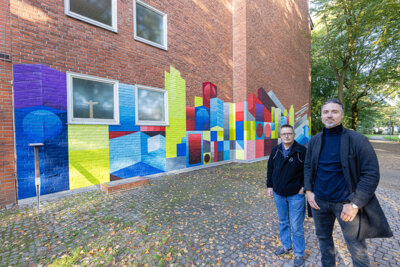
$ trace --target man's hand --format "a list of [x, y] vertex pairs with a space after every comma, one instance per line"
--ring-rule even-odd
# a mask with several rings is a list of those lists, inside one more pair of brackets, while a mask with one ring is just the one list
[[317, 204], [315, 200], [315, 195], [314, 193], [310, 191], [306, 191], [306, 197], [308, 202], [313, 209], [319, 210], [320, 208]]
[[267, 194], [270, 198], [273, 197], [273, 188], [267, 188]]
[[301, 187], [298, 193], [299, 194], [304, 194], [304, 189], [305, 188]]
[[359, 209], [355, 208], [352, 207], [351, 204], [344, 204], [343, 207], [340, 217], [342, 220], [343, 221], [347, 222], [347, 221], [351, 222], [356, 216], [357, 214]]

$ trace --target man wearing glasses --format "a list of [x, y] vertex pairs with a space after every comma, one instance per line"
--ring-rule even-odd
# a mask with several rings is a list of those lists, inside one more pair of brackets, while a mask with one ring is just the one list
[[282, 245], [276, 249], [275, 254], [280, 255], [288, 253], [293, 249], [294, 255], [294, 266], [299, 267], [304, 265], [304, 254], [305, 248], [304, 229], [303, 224], [305, 216], [305, 198], [303, 189], [304, 177], [304, 161], [306, 148], [298, 143], [294, 140], [295, 136], [294, 128], [290, 125], [285, 125], [281, 126], [280, 135], [282, 143], [273, 148], [268, 161], [267, 180], [267, 192], [269, 197], [274, 197], [275, 202], [278, 215], [280, 230], [280, 238]]

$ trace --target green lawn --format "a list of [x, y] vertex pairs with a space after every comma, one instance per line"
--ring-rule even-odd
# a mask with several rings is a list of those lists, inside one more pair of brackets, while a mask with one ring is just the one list
[[399, 135], [395, 134], [396, 135], [380, 135], [372, 134], [374, 135], [369, 134], [365, 134], [365, 136], [369, 138], [374, 137], [382, 137], [386, 140], [396, 141], [400, 141]]
[[398, 135], [394, 135], [390, 136], [387, 135], [383, 137], [387, 140], [397, 141], [400, 141], [400, 139]]

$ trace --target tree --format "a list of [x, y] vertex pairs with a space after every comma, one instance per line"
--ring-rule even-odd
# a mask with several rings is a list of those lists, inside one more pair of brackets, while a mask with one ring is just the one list
[[316, 27], [312, 33], [312, 42], [319, 50], [312, 49], [312, 58], [317, 58], [319, 64], [323, 62], [329, 67], [329, 71], [325, 68], [327, 74], [319, 73], [322, 77], [329, 79], [334, 78], [335, 94], [344, 104], [346, 112], [346, 123], [356, 131], [362, 113], [386, 99], [400, 92], [399, 86], [400, 82], [400, 29], [398, 21], [398, 14], [400, 14], [400, 0], [313, 0], [314, 9], [312, 11], [316, 18]]

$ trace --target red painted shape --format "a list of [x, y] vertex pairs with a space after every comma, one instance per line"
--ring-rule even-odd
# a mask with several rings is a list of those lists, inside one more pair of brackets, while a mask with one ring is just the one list
[[195, 107], [186, 107], [186, 125], [187, 131], [195, 131]]
[[213, 98], [217, 97], [217, 87], [213, 84], [210, 82], [207, 82], [203, 83], [203, 106], [210, 108], [210, 99]]
[[201, 134], [190, 134], [188, 135], [189, 149], [188, 147], [189, 153], [189, 164], [191, 165], [193, 164], [197, 164], [202, 162], [202, 150], [201, 152], [202, 139]]
[[140, 126], [140, 130], [144, 132], [146, 131], [150, 132], [148, 131], [157, 131], [157, 132], [161, 131], [165, 131], [165, 126]]
[[255, 140], [256, 144], [256, 153], [255, 157], [258, 158], [264, 157], [264, 139], [259, 139], [261, 140]]
[[217, 162], [218, 160], [218, 144], [216, 140], [214, 143], [214, 162]]
[[271, 128], [270, 124], [266, 124], [264, 134], [265, 132], [265, 138], [270, 138], [271, 136]]
[[271, 114], [264, 106], [264, 122], [271, 122]]
[[206, 82], [204, 83], [203, 84], [203, 106], [208, 107], [206, 108], [210, 108], [210, 94], [211, 84], [210, 82]]
[[235, 117], [236, 117], [236, 121], [244, 121], [244, 103], [242, 102], [240, 102], [235, 105], [236, 112]]
[[257, 127], [256, 131], [258, 139], [259, 138], [261, 138], [263, 134], [263, 129], [264, 131], [263, 126], [262, 124], [258, 124]]
[[264, 105], [261, 102], [254, 93], [253, 93], [249, 95], [248, 100], [248, 109], [251, 114], [255, 117], [256, 117], [255, 110], [255, 105], [258, 104]]
[[110, 131], [109, 134], [109, 139], [111, 139], [127, 135], [137, 132], [135, 131]]

